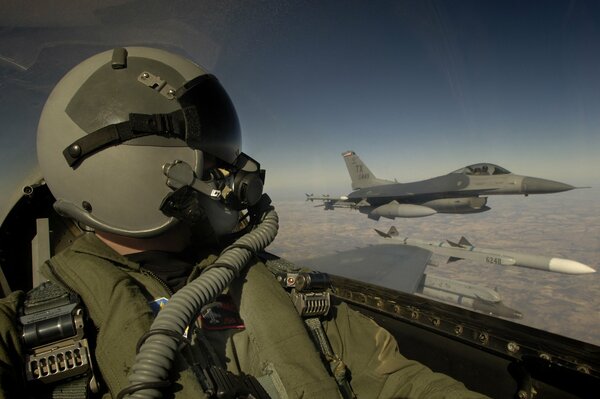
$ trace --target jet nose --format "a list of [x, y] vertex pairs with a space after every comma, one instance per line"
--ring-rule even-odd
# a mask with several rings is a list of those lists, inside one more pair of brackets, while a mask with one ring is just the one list
[[522, 183], [522, 194], [535, 194], [552, 193], [566, 191], [574, 189], [575, 187], [568, 184], [563, 183], [539, 178], [529, 177], [524, 177]]

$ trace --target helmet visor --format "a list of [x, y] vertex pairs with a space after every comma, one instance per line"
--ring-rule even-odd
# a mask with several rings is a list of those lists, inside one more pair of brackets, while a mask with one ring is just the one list
[[174, 94], [183, 109], [186, 128], [186, 142], [191, 147], [212, 155], [232, 165], [240, 153], [241, 141], [241, 135], [239, 121], [234, 107], [228, 95], [214, 75], [203, 75], [189, 81]]

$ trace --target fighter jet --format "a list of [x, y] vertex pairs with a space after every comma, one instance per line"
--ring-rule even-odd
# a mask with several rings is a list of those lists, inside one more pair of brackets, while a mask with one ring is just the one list
[[363, 162], [353, 150], [342, 153], [351, 179], [353, 192], [337, 199], [327, 196], [318, 197], [307, 193], [307, 201], [321, 200], [325, 210], [332, 210], [337, 207], [355, 208], [377, 221], [381, 217], [392, 219], [397, 217], [406, 218], [430, 216], [436, 213], [455, 213], [460, 214], [484, 212], [490, 209], [487, 205], [487, 195], [521, 195], [553, 193], [571, 190], [577, 187], [564, 183], [533, 177], [517, 175], [500, 166], [488, 163], [473, 164], [444, 175], [420, 181], [405, 183], [377, 178]]

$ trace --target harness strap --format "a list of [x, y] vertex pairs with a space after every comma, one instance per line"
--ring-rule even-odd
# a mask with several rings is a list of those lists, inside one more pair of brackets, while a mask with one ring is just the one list
[[83, 336], [84, 315], [79, 296], [57, 284], [47, 281], [27, 293], [19, 318], [22, 331], [22, 339], [26, 354], [25, 361], [25, 373], [28, 383], [33, 384], [33, 390], [46, 393], [57, 399], [65, 399], [86, 398], [90, 390], [97, 391], [97, 386], [93, 374], [90, 352], [87, 341]]
[[[292, 289], [290, 296], [300, 316], [303, 320], [314, 344], [321, 354], [337, 384], [343, 399], [357, 399], [349, 382], [349, 370], [340, 357], [335, 354], [323, 328], [320, 317], [324, 316], [330, 311], [330, 304], [328, 288], [329, 282], [328, 277], [319, 273], [312, 274], [317, 280], [312, 288], [310, 282], [311, 273], [303, 273], [301, 269], [288, 261], [268, 254], [261, 254], [265, 257], [264, 261], [270, 271], [276, 276], [283, 287]], [[317, 291], [313, 292], [300, 292], [304, 290]]]
[[238, 376], [227, 370], [221, 363], [215, 353], [211, 345], [204, 335], [201, 329], [195, 328], [194, 332], [197, 339], [198, 347], [203, 355], [195, 361], [189, 362], [196, 370], [196, 375], [206, 394], [211, 398], [246, 398], [250, 397], [258, 399], [271, 399], [278, 398], [269, 394], [263, 384], [266, 380], [260, 380], [250, 375], [244, 374]]
[[80, 378], [75, 380], [66, 382], [55, 387], [52, 391], [52, 399], [78, 399], [87, 398], [89, 393], [87, 379], [85, 378]]
[[340, 357], [334, 353], [319, 318], [314, 317], [312, 318], [307, 318], [304, 320], [315, 344], [325, 359], [329, 364], [330, 369], [339, 387], [340, 392], [345, 399], [355, 399], [356, 397], [352, 389], [348, 379], [348, 371], [347, 367]]

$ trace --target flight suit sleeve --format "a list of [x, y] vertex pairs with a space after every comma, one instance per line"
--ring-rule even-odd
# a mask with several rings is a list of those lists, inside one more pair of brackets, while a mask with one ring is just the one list
[[373, 320], [351, 309], [346, 304], [342, 303], [335, 307], [335, 314], [333, 319], [323, 323], [328, 337], [335, 353], [340, 356], [351, 372], [351, 385], [358, 398], [428, 398], [432, 399], [441, 398], [451, 399], [456, 398], [486, 398], [486, 396], [470, 391], [461, 383], [444, 374], [435, 372], [418, 362], [410, 360], [401, 355], [394, 337], [386, 330], [377, 325]]
[[24, 300], [24, 292], [17, 291], [4, 298], [0, 299], [0, 398], [13, 398], [24, 397], [25, 387], [23, 373], [23, 367], [24, 357], [19, 337], [17, 315], [17, 310]]

